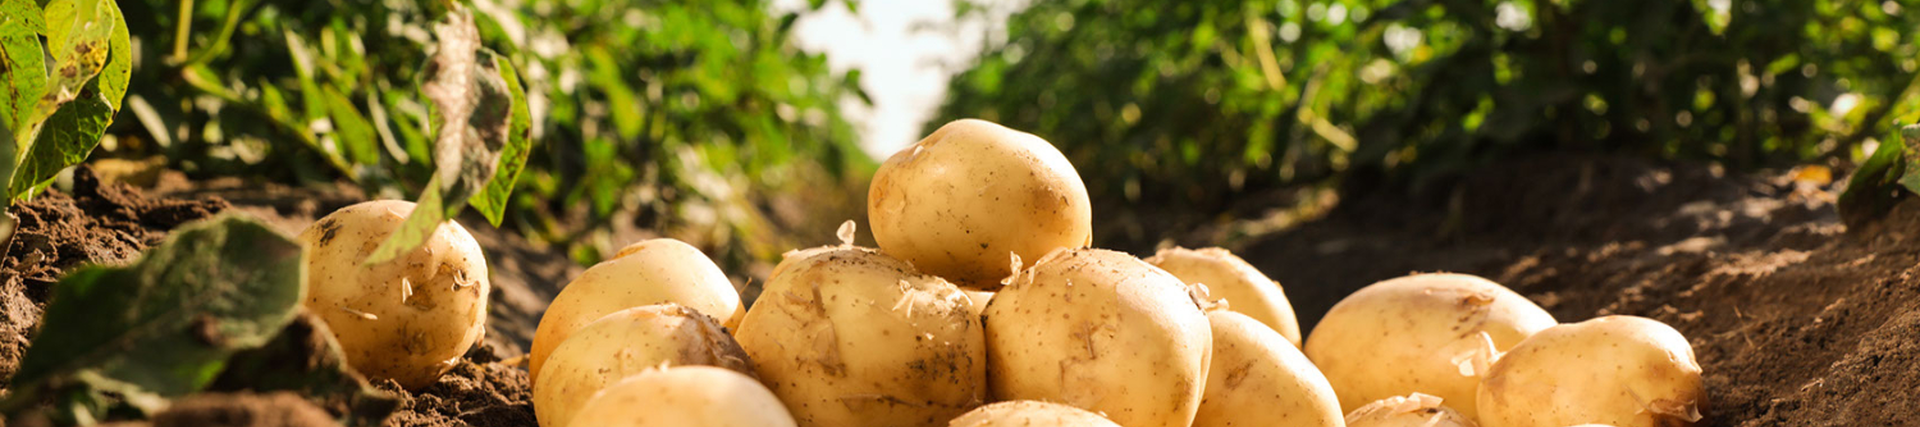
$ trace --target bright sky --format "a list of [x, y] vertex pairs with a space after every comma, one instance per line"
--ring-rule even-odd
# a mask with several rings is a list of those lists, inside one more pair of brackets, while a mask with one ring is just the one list
[[[869, 108], [852, 99], [843, 104], [849, 118], [861, 129], [862, 147], [879, 160], [922, 138], [921, 128], [939, 106], [945, 94], [948, 78], [966, 67], [988, 37], [1004, 38], [1004, 18], [1020, 0], [993, 0], [992, 18], [955, 24], [952, 0], [861, 0], [858, 15], [848, 10], [839, 0], [820, 10], [804, 15], [795, 26], [795, 42], [805, 50], [828, 53], [830, 64], [837, 73], [857, 68], [863, 70], [863, 86], [875, 102]], [[781, 11], [806, 10], [808, 0], [775, 0], [774, 8]]]

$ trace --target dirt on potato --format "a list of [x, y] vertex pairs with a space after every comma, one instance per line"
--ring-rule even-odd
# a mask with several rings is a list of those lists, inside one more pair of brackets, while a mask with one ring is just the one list
[[1707, 426], [1855, 426], [1912, 425], [1920, 403], [1920, 303], [1920, 199], [1908, 198], [1883, 221], [1853, 230], [1841, 225], [1833, 205], [1840, 184], [1821, 182], [1818, 173], [1777, 172], [1735, 177], [1710, 166], [1661, 164], [1626, 158], [1553, 156], [1502, 163], [1463, 178], [1453, 190], [1433, 195], [1383, 195], [1349, 200], [1322, 219], [1250, 243], [1236, 251], [1286, 286], [1306, 332], [1339, 299], [1365, 285], [1411, 272], [1452, 271], [1479, 274], [1512, 287], [1568, 323], [1611, 313], [1645, 316], [1671, 324], [1689, 338], [1704, 369], [1709, 396]]

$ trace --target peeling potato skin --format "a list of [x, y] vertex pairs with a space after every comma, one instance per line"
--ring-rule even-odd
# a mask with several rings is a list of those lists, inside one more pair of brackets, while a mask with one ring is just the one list
[[1306, 356], [1279, 334], [1253, 318], [1236, 312], [1217, 310], [1208, 313], [1212, 334], [1212, 360], [1202, 401], [1192, 427], [1266, 426], [1277, 427], [1342, 427], [1344, 416], [1333, 388]]
[[1160, 251], [1146, 261], [1174, 275], [1190, 286], [1204, 285], [1210, 298], [1226, 300], [1231, 311], [1247, 315], [1281, 334], [1292, 345], [1297, 348], [1301, 345], [1301, 333], [1294, 310], [1284, 292], [1282, 286], [1239, 257], [1222, 248], [1189, 249], [1176, 247]]
[[784, 402], [800, 426], [937, 426], [985, 402], [986, 393], [983, 329], [969, 299], [955, 286], [939, 278], [920, 274], [906, 263], [867, 248], [836, 246], [792, 252], [777, 266], [755, 305], [749, 311], [734, 335], [753, 359], [764, 383]]
[[1039, 137], [982, 120], [966, 119], [948, 123], [921, 141], [898, 152], [885, 161], [876, 172], [869, 189], [869, 223], [882, 251], [915, 265], [920, 271], [945, 278], [963, 287], [992, 291], [1000, 286], [999, 281], [1011, 274], [1010, 254], [1032, 261], [1058, 248], [1085, 247], [1091, 242], [1091, 204], [1085, 185], [1071, 163], [1054, 146]]
[[729, 369], [748, 376], [755, 374], [750, 358], [715, 320], [697, 311], [677, 304], [659, 304], [632, 308], [612, 313], [580, 329], [551, 353], [546, 374], [533, 383], [535, 413], [540, 425], [546, 427], [568, 426], [577, 410], [596, 393], [629, 376], [665, 366], [705, 365]]
[[1025, 400], [1000, 402], [982, 406], [951, 421], [948, 427], [1120, 427], [1116, 424], [1097, 414], [1071, 406], [1053, 403]]
[[1103, 414], [1117, 424], [1133, 427], [1187, 427], [1194, 420], [1209, 370], [1212, 338], [1208, 321], [1178, 278], [1125, 253], [1096, 249], [1059, 250], [1038, 261], [994, 296], [985, 312], [989, 381], [995, 400], [1033, 400], [1063, 403]]
[[538, 324], [529, 354], [529, 380], [537, 383], [549, 355], [576, 330], [608, 314], [629, 308], [662, 303], [678, 303], [716, 318], [723, 327], [734, 328], [745, 313], [740, 297], [723, 271], [697, 248], [675, 239], [651, 239], [627, 246], [613, 259], [602, 262], [588, 269], [563, 289], [549, 306]]
[[[1477, 419], [1474, 403], [1475, 394], [1486, 363], [1534, 333], [1559, 324], [1546, 311], [1524, 297], [1496, 283], [1474, 275], [1437, 273], [1412, 275], [1379, 282], [1355, 292], [1332, 307], [1308, 337], [1303, 350], [1334, 386], [1343, 408], [1349, 412], [1374, 401], [1418, 392], [1438, 397], [1470, 419]], [[1463, 376], [1462, 361], [1477, 370]], [[1492, 352], [1486, 348], [1490, 338]]]
[[1707, 397], [1701, 371], [1689, 342], [1677, 330], [1655, 320], [1631, 316], [1606, 316], [1586, 321], [1556, 326], [1529, 337], [1496, 362], [1478, 390], [1481, 425], [1489, 427], [1558, 426], [1593, 423], [1622, 427], [1676, 427], [1697, 425], [1701, 422]]
[[763, 386], [752, 378], [730, 370], [706, 366], [684, 366], [662, 369], [652, 369], [626, 378], [597, 393], [583, 405], [569, 426], [577, 427], [794, 427], [794, 421], [782, 404]]
[[1385, 398], [1360, 407], [1345, 417], [1346, 427], [1477, 427], [1476, 423], [1452, 408], [1444, 405], [1444, 401], [1438, 397], [1417, 393], [1409, 395]]
[[449, 221], [432, 234], [423, 246], [380, 265], [362, 266], [362, 262], [397, 229], [415, 207], [410, 201], [383, 200], [355, 204], [325, 216], [297, 237], [306, 252], [308, 267], [306, 309], [324, 319], [340, 344], [349, 364], [372, 379], [392, 379], [408, 390], [429, 386], [483, 335], [490, 289], [488, 271], [480, 246], [457, 222]]

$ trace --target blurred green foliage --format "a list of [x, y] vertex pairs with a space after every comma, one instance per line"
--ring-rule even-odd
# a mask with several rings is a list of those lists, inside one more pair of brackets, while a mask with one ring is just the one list
[[[1255, 191], [1340, 178], [1420, 188], [1496, 159], [1538, 150], [1621, 152], [1648, 157], [1713, 161], [1741, 169], [1826, 158], [1857, 158], [1862, 143], [1920, 115], [1915, 69], [1920, 52], [1920, 7], [1903, 0], [1697, 0], [1688, 1], [1510, 0], [1197, 0], [1177, 2], [1134, 0], [1040, 0], [1009, 19], [1005, 42], [988, 45], [973, 68], [951, 79], [949, 99], [929, 129], [956, 117], [983, 117], [1048, 138], [1072, 157], [1096, 198], [1112, 204], [1164, 203], [1208, 214], [1229, 210], [1236, 199]], [[988, 6], [968, 3], [961, 16], [978, 16]]]
[[[507, 57], [518, 70], [528, 95], [535, 146], [507, 208], [506, 223], [534, 237], [562, 243], [588, 263], [622, 242], [606, 241], [608, 229], [684, 229], [703, 234], [691, 237], [737, 262], [779, 253], [746, 239], [768, 225], [753, 189], [791, 187], [810, 180], [849, 180], [872, 168], [835, 102], [849, 96], [861, 97], [858, 73], [833, 74], [822, 55], [800, 51], [787, 39], [796, 15], [778, 14], [763, 0], [718, 0], [693, 3], [655, 0], [473, 0], [485, 46]], [[433, 172], [429, 105], [419, 91], [430, 46], [434, 2], [409, 0], [122, 0], [134, 39], [142, 47], [129, 101], [139, 120], [112, 130], [121, 156], [165, 155], [171, 165], [196, 176], [238, 175], [294, 182], [349, 180], [383, 198], [418, 194]]]

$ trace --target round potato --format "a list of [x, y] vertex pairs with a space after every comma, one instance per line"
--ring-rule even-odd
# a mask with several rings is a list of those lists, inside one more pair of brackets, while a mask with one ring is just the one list
[[1343, 414], [1337, 396], [1327, 380], [1299, 349], [1259, 321], [1238, 312], [1215, 310], [1207, 314], [1213, 336], [1211, 365], [1202, 400], [1192, 427], [1266, 426], [1283, 427], [1342, 427]]
[[1021, 400], [1000, 402], [982, 406], [950, 421], [949, 427], [1037, 427], [1041, 426], [1058, 427], [1120, 427], [1097, 414], [1071, 406], [1045, 402]]
[[1475, 392], [1488, 366], [1498, 355], [1534, 333], [1558, 324], [1551, 315], [1524, 297], [1482, 277], [1459, 274], [1419, 274], [1373, 283], [1335, 304], [1306, 339], [1305, 353], [1328, 378], [1348, 411], [1377, 400], [1420, 392], [1440, 397], [1472, 420]]
[[372, 379], [392, 379], [407, 390], [430, 386], [462, 356], [484, 333], [490, 287], [486, 261], [476, 240], [456, 222], [448, 221], [435, 230], [421, 246], [384, 263], [364, 265], [370, 254], [400, 227], [415, 205], [407, 201], [385, 200], [360, 203], [340, 209], [315, 222], [298, 237], [306, 253], [307, 272], [305, 308], [323, 319], [334, 334], [350, 366]]
[[1373, 402], [1357, 409], [1347, 415], [1344, 422], [1347, 427], [1477, 427], [1476, 423], [1458, 412], [1442, 405], [1443, 400], [1435, 396], [1417, 393], [1406, 396], [1392, 397]]
[[676, 304], [663, 304], [638, 307], [615, 312], [580, 329], [550, 354], [546, 373], [533, 382], [533, 405], [540, 425], [546, 427], [568, 426], [577, 410], [593, 395], [625, 377], [662, 366], [702, 365], [721, 367], [750, 375], [754, 372], [749, 357], [718, 323], [704, 313]]
[[681, 366], [662, 369], [650, 369], [620, 381], [595, 394], [576, 412], [568, 427], [792, 427], [796, 424], [781, 402], [755, 379], [731, 370], [707, 366]]
[[967, 119], [948, 123], [923, 140], [894, 154], [879, 167], [872, 180], [868, 201], [870, 224], [881, 249], [931, 274], [938, 275], [964, 287], [987, 290], [998, 288], [1001, 280], [1011, 274], [1010, 254], [1032, 261], [1058, 248], [1085, 247], [1091, 240], [1091, 204], [1084, 184], [1068, 159], [1042, 138], [986, 121]]
[[1160, 251], [1146, 261], [1174, 275], [1187, 284], [1206, 290], [1206, 298], [1226, 299], [1228, 310], [1247, 315], [1281, 334], [1289, 343], [1297, 348], [1301, 345], [1300, 329], [1294, 311], [1281, 286], [1244, 260], [1221, 248], [1189, 249], [1176, 247]]
[[749, 310], [735, 336], [754, 360], [764, 382], [786, 405], [800, 426], [934, 426], [982, 404], [986, 396], [982, 328], [969, 299], [955, 286], [938, 277], [918, 273], [911, 265], [867, 248], [843, 245], [792, 252], [775, 268], [757, 303]]
[[640, 306], [665, 303], [679, 304], [716, 318], [725, 327], [735, 327], [743, 313], [741, 299], [726, 275], [704, 254], [690, 245], [674, 239], [651, 239], [628, 246], [616, 258], [602, 262], [590, 268], [563, 289], [549, 306], [538, 324], [529, 354], [529, 378], [536, 383], [552, 350], [578, 329], [613, 312]]
[[1621, 427], [1668, 427], [1696, 425], [1703, 417], [1706, 396], [1701, 369], [1685, 336], [1657, 320], [1631, 316], [1606, 316], [1582, 322], [1562, 325], [1544, 330], [1523, 341], [1495, 363], [1478, 390], [1481, 422], [1488, 427], [1563, 426], [1584, 423], [1598, 423]]
[[1206, 318], [1178, 278], [1127, 254], [1100, 249], [1057, 250], [1024, 271], [994, 296], [985, 313], [989, 381], [996, 400], [1036, 400], [1057, 402], [1101, 413], [1118, 424], [1134, 427], [1187, 427], [1193, 422], [1207, 377], [1213, 340]]

